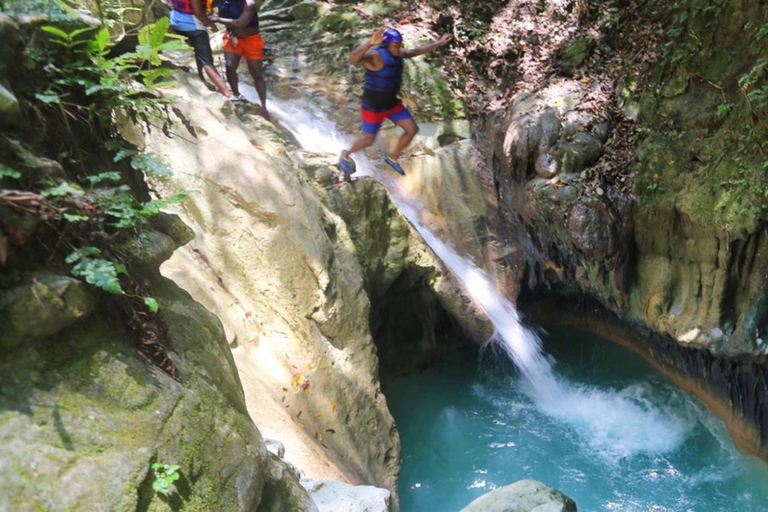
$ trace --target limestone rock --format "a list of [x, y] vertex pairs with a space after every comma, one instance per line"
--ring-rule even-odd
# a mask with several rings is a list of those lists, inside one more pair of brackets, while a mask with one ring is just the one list
[[569, 141], [560, 143], [555, 151], [558, 171], [564, 173], [577, 173], [595, 163], [602, 154], [603, 150], [602, 144], [598, 138], [588, 133], [578, 133]]
[[527, 479], [488, 492], [464, 508], [461, 512], [577, 512], [577, 507], [574, 501], [562, 493], [538, 481]]
[[94, 310], [95, 302], [87, 289], [87, 285], [79, 280], [46, 272], [35, 272], [25, 276], [21, 284], [9, 290], [0, 291], [0, 323], [3, 327], [0, 331], [0, 349], [11, 350], [29, 340], [49, 336], [58, 332], [87, 317]]
[[173, 254], [173, 251], [177, 248], [177, 244], [174, 239], [167, 235], [154, 231], [145, 229], [140, 231], [122, 244], [121, 249], [128, 263], [133, 267], [142, 271], [152, 270], [156, 269]]
[[175, 248], [182, 247], [194, 239], [195, 234], [193, 230], [183, 222], [178, 215], [161, 212], [150, 219], [150, 224], [159, 232], [171, 238], [175, 244]]
[[[167, 138], [159, 131], [150, 133], [145, 146], [180, 171], [151, 185], [164, 197], [189, 189], [202, 191], [172, 209], [194, 230], [196, 237], [160, 268], [224, 321], [246, 389], [250, 413], [258, 423], [269, 408], [291, 427], [265, 431], [265, 435], [285, 443], [287, 461], [302, 469], [331, 467], [352, 480], [369, 482], [394, 491], [400, 456], [399, 439], [378, 382], [378, 361], [369, 326], [370, 302], [364, 288], [364, 276], [350, 231], [341, 217], [319, 200], [325, 189], [306, 172], [281, 131], [261, 118], [244, 113], [239, 117], [228, 117], [219, 110], [224, 101], [207, 91], [197, 79], [179, 73], [175, 93], [184, 99], [176, 106], [194, 127], [203, 129], [216, 143], [216, 152], [181, 138]], [[317, 175], [331, 173], [327, 162], [308, 162], [303, 166]], [[305, 453], [322, 461], [307, 460], [297, 461]]]
[[302, 480], [301, 484], [307, 489], [319, 512], [390, 512], [390, 494], [388, 490], [370, 486], [354, 486], [340, 482], [312, 480]]
[[[134, 349], [125, 341], [132, 336], [107, 315], [94, 315], [74, 328], [66, 328], [34, 344], [26, 344], [0, 359], [0, 435], [3, 439], [3, 455], [0, 459], [0, 502], [15, 510], [36, 510], [53, 507], [63, 510], [167, 510], [171, 509], [253, 511], [265, 504], [268, 496], [277, 496], [273, 510], [307, 510], [294, 505], [309, 502], [294, 473], [273, 466], [260, 435], [247, 415], [242, 389], [219, 321], [172, 283], [161, 279], [152, 282], [153, 296], [160, 302], [168, 333], [157, 340], [171, 350], [184, 383], [178, 382], [136, 356]], [[175, 483], [176, 493], [165, 501], [152, 491], [152, 461], [179, 465], [181, 478]]]
[[503, 148], [505, 155], [505, 161], [510, 162], [513, 174], [519, 181], [531, 176], [535, 168], [535, 163], [538, 156], [553, 146], [557, 140], [560, 131], [561, 123], [560, 118], [554, 109], [547, 108], [540, 112], [524, 113], [513, 116], [504, 135]]
[[316, 506], [306, 489], [300, 483], [299, 478], [293, 468], [271, 452], [265, 479], [265, 489], [257, 512], [319, 512]]
[[610, 210], [602, 202], [583, 203], [578, 201], [570, 209], [568, 216], [568, 230], [570, 234], [571, 240], [576, 248], [594, 259], [601, 259], [615, 252], [618, 247], [617, 222]]
[[281, 459], [284, 458], [285, 452], [285, 447], [283, 443], [277, 440], [273, 439], [265, 439], [265, 444], [267, 448], [270, 452], [276, 456]]

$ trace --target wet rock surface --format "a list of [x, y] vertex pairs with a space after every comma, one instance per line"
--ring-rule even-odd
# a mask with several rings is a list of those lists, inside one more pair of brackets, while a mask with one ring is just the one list
[[369, 486], [353, 486], [333, 481], [305, 480], [301, 483], [312, 498], [319, 512], [390, 512], [391, 506], [390, 494], [387, 490]]
[[496, 489], [485, 494], [460, 511], [463, 512], [577, 512], [577, 507], [573, 500], [562, 493], [538, 481], [527, 479]]

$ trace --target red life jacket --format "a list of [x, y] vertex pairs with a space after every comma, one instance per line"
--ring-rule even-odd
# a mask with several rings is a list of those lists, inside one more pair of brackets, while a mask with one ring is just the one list
[[[171, 4], [173, 9], [183, 13], [194, 14], [194, 11], [191, 0], [171, 0]], [[209, 0], [202, 0], [202, 4], [204, 12], [208, 11], [208, 5]]]

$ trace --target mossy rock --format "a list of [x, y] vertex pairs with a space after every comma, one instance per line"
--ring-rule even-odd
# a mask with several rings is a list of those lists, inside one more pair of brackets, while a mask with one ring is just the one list
[[367, 15], [376, 17], [387, 15], [401, 8], [401, 0], [392, 0], [390, 1], [367, 1], [363, 9]]
[[291, 17], [295, 20], [304, 20], [311, 19], [317, 15], [318, 11], [318, 5], [313, 2], [305, 2], [307, 1], [294, 5], [290, 10]]
[[162, 212], [151, 218], [150, 224], [158, 231], [170, 237], [176, 245], [177, 248], [185, 245], [194, 239], [195, 235], [194, 231], [182, 221], [178, 215]]
[[158, 268], [165, 261], [170, 258], [177, 246], [176, 242], [169, 236], [152, 230], [144, 229], [121, 244], [120, 245], [120, 250], [124, 255], [127, 261], [132, 267], [141, 271], [153, 270]]
[[[275, 505], [269, 510], [308, 511], [308, 498], [289, 467], [277, 472], [262, 439], [246, 411], [242, 388], [219, 320], [166, 279], [155, 279], [151, 284], [169, 331], [159, 339], [177, 365], [184, 382], [178, 382], [134, 354], [120, 320], [106, 314], [93, 316], [76, 328], [67, 328], [34, 344], [25, 344], [0, 360], [0, 431], [3, 437], [3, 455], [0, 459], [0, 503], [11, 504], [12, 510], [191, 510], [259, 510], [268, 495]], [[175, 494], [163, 499], [151, 489], [155, 477], [150, 468], [152, 461], [179, 465], [181, 478], [175, 484]]]
[[599, 140], [594, 136], [588, 133], [577, 133], [570, 142], [563, 143], [555, 149], [555, 159], [559, 173], [577, 173], [595, 163], [603, 153], [603, 147]]
[[349, 32], [356, 28], [360, 22], [360, 17], [354, 12], [342, 9], [335, 10], [320, 18], [314, 23], [313, 30], [316, 32]]
[[577, 70], [584, 62], [590, 54], [595, 44], [594, 39], [590, 37], [582, 37], [577, 39], [567, 47], [561, 51], [558, 57], [558, 64], [562, 72], [568, 76], [574, 76]]
[[0, 291], [0, 348], [7, 351], [17, 347], [27, 341], [52, 335], [89, 316], [94, 310], [95, 302], [84, 283], [75, 279], [46, 272], [34, 272], [26, 275], [18, 286], [8, 290]]

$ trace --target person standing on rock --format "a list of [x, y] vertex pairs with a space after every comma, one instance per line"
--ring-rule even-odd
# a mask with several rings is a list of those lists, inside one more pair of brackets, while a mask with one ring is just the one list
[[354, 173], [354, 163], [350, 158], [352, 154], [372, 145], [384, 120], [388, 119], [405, 131], [398, 141], [394, 150], [384, 157], [384, 161], [402, 176], [406, 173], [398, 161], [402, 152], [418, 132], [418, 127], [411, 114], [398, 96], [401, 88], [404, 63], [404, 59], [415, 57], [445, 45], [451, 40], [451, 35], [445, 34], [436, 41], [410, 50], [402, 49], [403, 39], [401, 33], [394, 29], [381, 28], [366, 42], [353, 51], [349, 58], [349, 62], [354, 65], [362, 66], [366, 69], [364, 88], [360, 110], [362, 119], [363, 137], [355, 141], [350, 149], [342, 152], [339, 164], [340, 169], [347, 174]]
[[227, 98], [235, 99], [235, 95], [228, 89], [215, 67], [207, 27], [211, 28], [215, 31], [216, 27], [207, 14], [208, 8], [211, 0], [171, 0], [172, 11], [170, 17], [170, 24], [174, 31], [187, 38], [187, 42], [194, 50], [199, 76], [203, 77], [204, 72], [219, 92]]
[[220, 0], [219, 11], [219, 16], [213, 16], [212, 20], [223, 24], [229, 29], [225, 32], [223, 50], [225, 55], [227, 80], [235, 94], [242, 98], [239, 92], [239, 81], [237, 70], [242, 57], [245, 56], [246, 61], [261, 103], [262, 115], [269, 116], [266, 106], [266, 85], [263, 75], [263, 54], [264, 42], [261, 37], [259, 27], [258, 7], [263, 0]]

